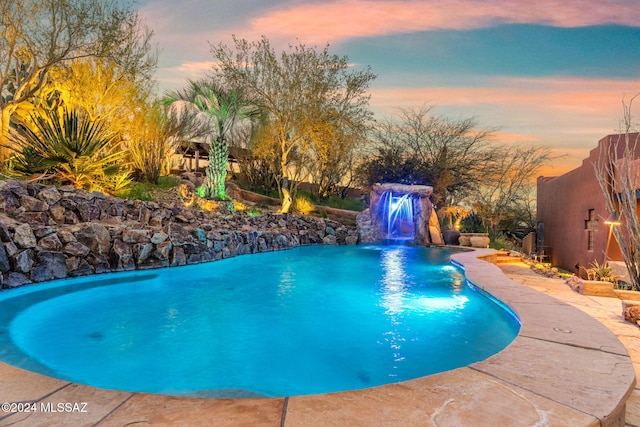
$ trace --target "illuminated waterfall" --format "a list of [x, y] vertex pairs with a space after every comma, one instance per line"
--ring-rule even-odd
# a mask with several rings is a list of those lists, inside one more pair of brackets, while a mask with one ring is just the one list
[[413, 199], [410, 194], [394, 195], [392, 191], [386, 191], [381, 196], [379, 207], [382, 211], [381, 216], [383, 222], [382, 226], [386, 227], [386, 238], [390, 240], [410, 240], [416, 238], [416, 227], [414, 219], [414, 212]]

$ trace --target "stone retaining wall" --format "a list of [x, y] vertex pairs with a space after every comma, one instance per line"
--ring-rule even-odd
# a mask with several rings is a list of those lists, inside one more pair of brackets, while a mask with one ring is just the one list
[[35, 282], [100, 273], [201, 263], [238, 255], [283, 249], [309, 244], [357, 244], [357, 229], [326, 219], [294, 215], [266, 214], [253, 217], [245, 213], [229, 214], [213, 213], [185, 207], [178, 203], [162, 203], [124, 200], [65, 186], [59, 188], [10, 180], [0, 184], [0, 287], [11, 288]]

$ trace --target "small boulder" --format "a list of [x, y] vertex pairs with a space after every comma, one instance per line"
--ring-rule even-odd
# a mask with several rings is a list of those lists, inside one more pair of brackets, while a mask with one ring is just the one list
[[35, 282], [40, 282], [63, 278], [67, 277], [67, 272], [65, 256], [60, 252], [46, 251], [42, 251], [37, 254], [37, 264], [31, 273], [31, 280]]
[[13, 239], [18, 248], [24, 249], [31, 248], [35, 248], [37, 244], [36, 238], [30, 225], [26, 223], [16, 226], [15, 229]]
[[45, 202], [39, 199], [32, 197], [28, 195], [25, 195], [20, 198], [20, 203], [22, 207], [24, 207], [26, 211], [31, 212], [45, 212], [49, 210], [49, 205]]

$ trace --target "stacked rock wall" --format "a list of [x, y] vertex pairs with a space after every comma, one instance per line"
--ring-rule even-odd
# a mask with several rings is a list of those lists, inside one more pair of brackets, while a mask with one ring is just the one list
[[186, 208], [178, 203], [163, 203], [135, 201], [107, 197], [100, 193], [91, 193], [68, 186], [60, 188], [12, 181], [0, 182], [0, 284], [2, 288], [10, 288], [36, 282], [101, 273], [193, 264], [221, 259], [237, 255], [284, 249], [307, 244], [357, 244], [356, 229], [327, 219], [292, 215], [266, 214], [253, 217], [246, 214], [225, 215]]

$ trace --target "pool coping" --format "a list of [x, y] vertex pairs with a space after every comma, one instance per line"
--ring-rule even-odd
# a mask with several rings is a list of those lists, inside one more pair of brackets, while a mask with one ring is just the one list
[[19, 413], [0, 412], [0, 424], [50, 425], [52, 420], [58, 425], [122, 425], [136, 422], [164, 425], [187, 424], [246, 425], [259, 426], [310, 425], [392, 426], [403, 425], [512, 425], [624, 426], [625, 401], [636, 386], [633, 366], [626, 349], [613, 333], [600, 322], [568, 304], [508, 279], [491, 260], [496, 251], [481, 249], [452, 255], [452, 261], [464, 269], [467, 280], [507, 305], [521, 320], [521, 328], [515, 340], [500, 353], [466, 367], [409, 381], [366, 389], [337, 393], [280, 398], [230, 399], [189, 398], [105, 390], [58, 380], [0, 363], [0, 395], [5, 402], [14, 402]]

